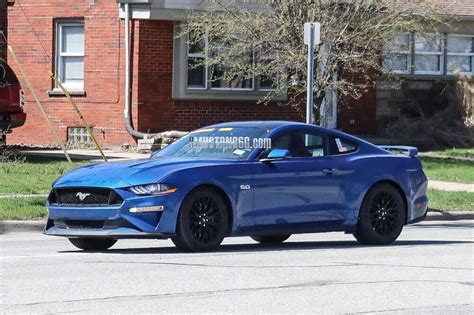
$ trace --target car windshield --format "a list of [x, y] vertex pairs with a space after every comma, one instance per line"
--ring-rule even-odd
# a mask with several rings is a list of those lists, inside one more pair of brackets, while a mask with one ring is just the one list
[[254, 149], [266, 149], [271, 147], [271, 141], [267, 136], [271, 130], [266, 128], [252, 127], [217, 127], [215, 128], [206, 128], [196, 130], [154, 154], [153, 157], [184, 157], [201, 158], [224, 159], [246, 159]]

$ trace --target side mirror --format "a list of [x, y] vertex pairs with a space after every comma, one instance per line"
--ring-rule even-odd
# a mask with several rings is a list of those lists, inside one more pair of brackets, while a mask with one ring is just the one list
[[285, 149], [272, 149], [266, 158], [260, 159], [261, 162], [269, 162], [278, 160], [282, 160], [286, 158], [291, 157], [291, 155], [289, 151]]

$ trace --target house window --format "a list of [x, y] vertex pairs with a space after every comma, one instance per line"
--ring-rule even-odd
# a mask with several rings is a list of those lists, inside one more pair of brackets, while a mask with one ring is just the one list
[[67, 137], [68, 143], [75, 144], [90, 144], [92, 143], [92, 139], [88, 132], [86, 128], [82, 127], [68, 127], [67, 130]]
[[450, 75], [456, 70], [460, 71], [464, 73], [473, 73], [474, 61], [474, 36], [452, 35], [448, 35], [447, 40], [447, 70]]
[[384, 48], [384, 53], [385, 57], [383, 61], [383, 67], [385, 71], [390, 72], [404, 74], [410, 73], [411, 61], [411, 38], [410, 34], [400, 34], [392, 36], [388, 41]]
[[207, 89], [207, 67], [202, 64], [207, 59], [207, 40], [206, 38], [198, 40], [191, 38], [187, 44], [188, 67], [187, 86], [190, 89]]
[[64, 20], [56, 22], [56, 36], [55, 40], [56, 52], [55, 56], [56, 58], [55, 63], [56, 73], [63, 86], [69, 90], [74, 91], [83, 91], [84, 87], [84, 25], [83, 21], [73, 20]]
[[421, 35], [415, 35], [415, 51], [414, 62], [415, 74], [443, 74], [444, 57], [443, 46], [443, 36], [439, 35], [432, 35], [425, 34]]
[[[253, 90], [254, 86], [254, 77], [250, 78], [239, 75], [228, 77], [228, 73], [229, 73], [233, 70], [231, 66], [228, 66], [224, 64], [217, 64], [211, 66], [211, 89], [232, 90]], [[237, 57], [236, 63], [246, 64], [252, 66], [253, 62], [253, 53], [244, 53]]]
[[[192, 37], [194, 35], [191, 33], [186, 45], [187, 47], [187, 90], [232, 91], [267, 91], [273, 89], [274, 82], [269, 78], [248, 77], [240, 75], [231, 77], [225, 75], [232, 71], [232, 66], [221, 63], [207, 66], [203, 64], [210, 54], [218, 55], [225, 47], [220, 48], [220, 50], [209, 52], [208, 45], [208, 38], [197, 39]], [[246, 63], [252, 67], [254, 62], [255, 56], [254, 52], [244, 52], [235, 58], [239, 58], [238, 63], [242, 64]], [[259, 87], [254, 86], [257, 80], [260, 82]]]
[[[383, 67], [385, 71], [401, 74], [430, 75], [452, 75], [456, 69], [465, 74], [474, 74], [474, 35], [469, 35], [447, 34], [442, 35], [416, 34], [413, 37], [408, 34], [400, 34], [392, 37], [384, 47], [384, 54]], [[412, 49], [412, 41], [414, 44], [414, 49]], [[414, 71], [410, 70], [414, 67]]]
[[[259, 80], [259, 89], [262, 91], [268, 91], [275, 90], [277, 87], [277, 80], [269, 76], [260, 75]], [[264, 67], [268, 66], [275, 60], [275, 56], [271, 54], [267, 54], [261, 53], [263, 54], [259, 54], [258, 62]]]
[[[280, 76], [284, 71], [279, 74], [265, 76], [258, 76], [253, 73], [260, 72], [259, 67], [262, 63], [268, 63], [276, 58], [271, 52], [265, 57], [260, 52], [246, 51], [235, 57], [238, 62], [230, 62], [226, 65], [222, 62], [214, 62], [216, 58], [212, 58], [214, 63], [210, 63], [211, 57], [218, 57], [222, 50], [230, 48], [224, 44], [220, 45], [210, 45], [208, 40], [219, 40], [215, 38], [209, 38], [200, 34], [191, 32], [188, 36], [177, 36], [174, 41], [173, 52], [172, 98], [177, 99], [200, 100], [221, 100], [232, 101], [237, 99], [241, 101], [256, 101], [268, 96], [268, 94], [276, 90]], [[285, 101], [288, 97], [284, 90], [277, 95], [271, 95], [271, 99], [277, 101]], [[232, 67], [242, 66], [246, 74], [239, 76], [232, 76]]]

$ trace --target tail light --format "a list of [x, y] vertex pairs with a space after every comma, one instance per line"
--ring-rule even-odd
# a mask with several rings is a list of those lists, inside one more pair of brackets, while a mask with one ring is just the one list
[[21, 108], [23, 108], [25, 104], [25, 95], [23, 90], [21, 89], [20, 88], [19, 95], [19, 103]]

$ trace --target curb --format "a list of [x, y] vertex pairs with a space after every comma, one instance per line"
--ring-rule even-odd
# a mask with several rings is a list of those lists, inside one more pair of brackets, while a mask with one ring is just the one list
[[474, 220], [474, 211], [459, 211], [445, 212], [438, 210], [430, 210], [424, 221], [446, 221], [467, 220]]
[[[41, 232], [46, 224], [46, 220], [34, 220], [26, 221], [6, 220], [4, 221], [0, 221], [0, 234], [11, 232]], [[461, 211], [445, 212], [437, 210], [430, 210], [424, 221], [445, 221], [468, 220], [474, 220], [474, 212]]]
[[0, 234], [11, 232], [41, 232], [46, 224], [46, 220], [29, 220], [31, 221], [3, 220], [5, 221], [0, 221]]

